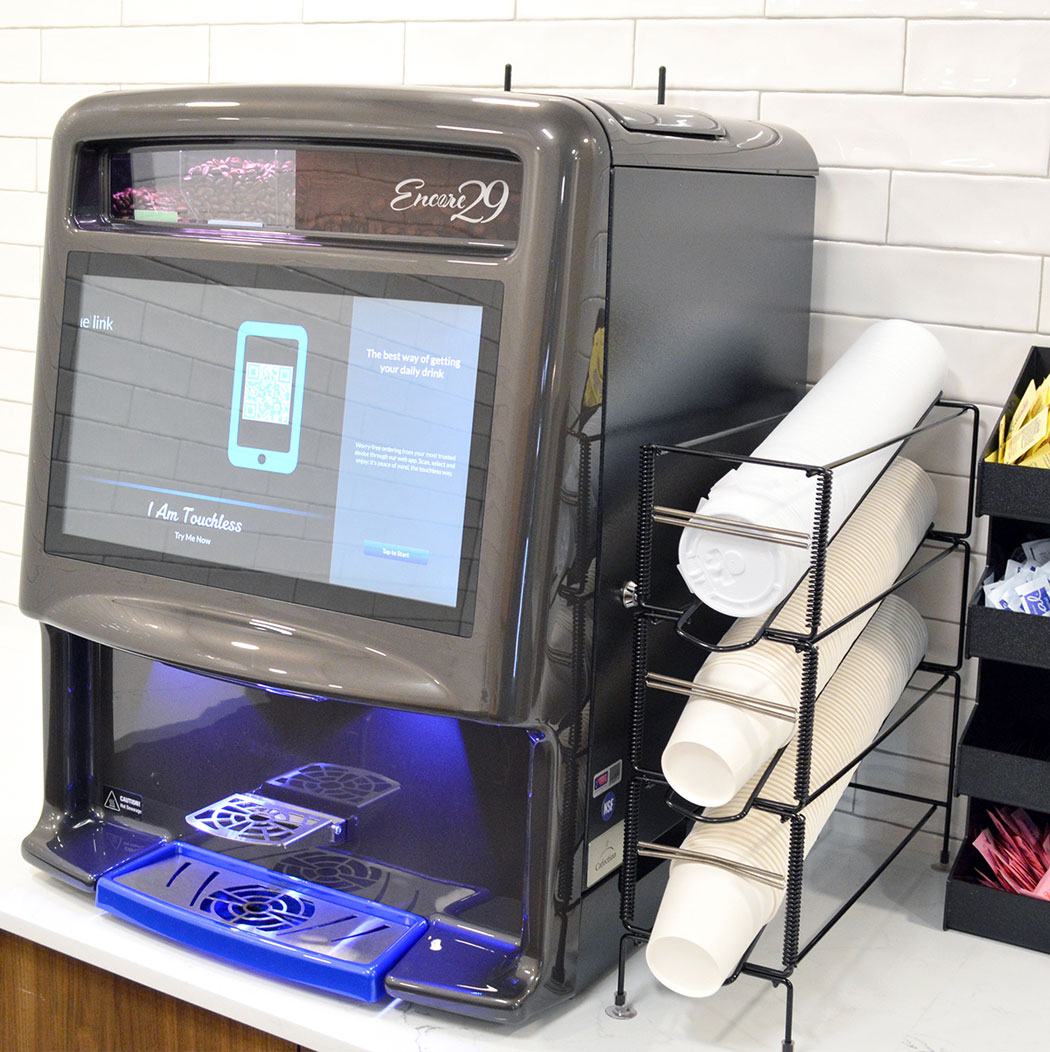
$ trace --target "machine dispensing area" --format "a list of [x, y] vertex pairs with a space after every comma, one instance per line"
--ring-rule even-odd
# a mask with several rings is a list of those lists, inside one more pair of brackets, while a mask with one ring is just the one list
[[[515, 1022], [568, 998], [614, 966], [620, 937], [617, 873], [623, 857], [631, 622], [620, 595], [634, 568], [640, 445], [689, 440], [769, 418], [797, 401], [807, 368], [815, 159], [798, 135], [759, 123], [547, 95], [383, 89], [206, 87], [95, 96], [69, 110], [54, 136], [20, 606], [43, 626], [46, 759], [44, 812], [22, 847], [29, 860], [95, 896], [99, 907], [197, 949], [293, 982], [371, 1002], [390, 996], [488, 1020]], [[682, 820], [662, 806], [641, 808], [646, 840], [681, 837]], [[667, 867], [652, 864], [639, 881], [639, 913], [654, 912]], [[668, 499], [686, 500], [707, 480], [683, 476]]]

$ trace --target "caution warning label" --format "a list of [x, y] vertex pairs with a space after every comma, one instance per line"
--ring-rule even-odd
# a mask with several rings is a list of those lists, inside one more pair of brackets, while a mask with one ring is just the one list
[[108, 786], [103, 786], [103, 805], [106, 810], [134, 817], [142, 817], [142, 797], [136, 794]]

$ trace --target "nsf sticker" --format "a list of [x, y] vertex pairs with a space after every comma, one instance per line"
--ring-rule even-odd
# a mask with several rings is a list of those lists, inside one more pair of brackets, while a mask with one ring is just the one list
[[608, 792], [602, 800], [601, 805], [601, 814], [602, 820], [606, 822], [610, 820], [614, 813], [616, 800], [614, 792]]

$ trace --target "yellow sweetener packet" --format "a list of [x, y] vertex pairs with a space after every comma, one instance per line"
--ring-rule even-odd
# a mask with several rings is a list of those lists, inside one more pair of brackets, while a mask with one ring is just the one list
[[1037, 388], [1034, 410], [1043, 407], [1050, 407], [1050, 375], [1048, 375]]
[[1050, 442], [1045, 441], [1027, 454], [1018, 462], [1018, 466], [1041, 468], [1050, 468]]
[[1003, 463], [1014, 464], [1026, 453], [1044, 441], [1047, 437], [1048, 419], [1050, 412], [1045, 408], [1041, 408], [1033, 418], [1007, 437]]
[[998, 429], [998, 439], [997, 462], [1004, 463], [1005, 443], [1005, 416], [1001, 416], [999, 420]]
[[1034, 379], [1027, 386], [1013, 415], [1007, 432], [1008, 437], [1015, 434], [1028, 420], [1036, 406], [1037, 394], [1037, 389]]

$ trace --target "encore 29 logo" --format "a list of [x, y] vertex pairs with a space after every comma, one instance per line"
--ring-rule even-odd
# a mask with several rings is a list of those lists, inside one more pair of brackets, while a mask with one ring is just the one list
[[478, 179], [470, 179], [463, 182], [454, 190], [429, 191], [423, 179], [410, 177], [402, 180], [394, 187], [395, 192], [389, 206], [393, 211], [422, 210], [436, 209], [450, 212], [449, 221], [481, 225], [491, 222], [502, 213], [510, 198], [510, 186], [504, 179], [496, 179], [488, 182]]

